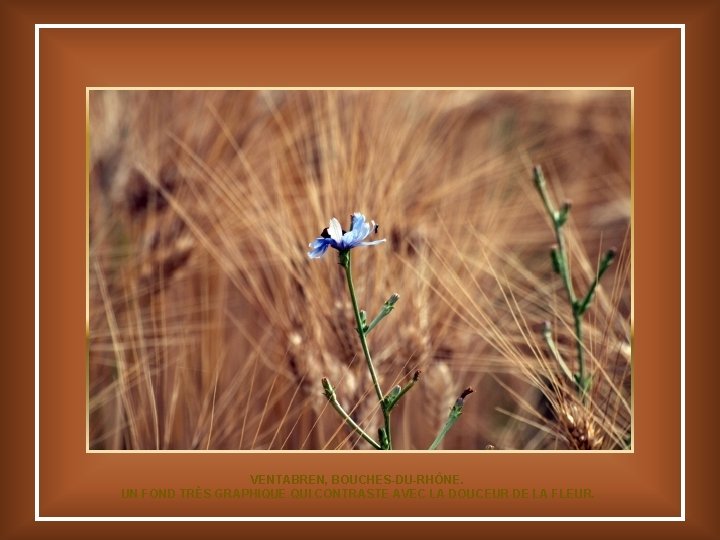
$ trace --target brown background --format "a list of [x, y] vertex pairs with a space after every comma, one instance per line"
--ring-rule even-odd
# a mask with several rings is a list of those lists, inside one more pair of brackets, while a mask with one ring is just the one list
[[[552, 515], [670, 516], [679, 514], [679, 235], [679, 98], [680, 32], [673, 30], [56, 30], [41, 32], [41, 303], [41, 509], [42, 516], [167, 515]], [[206, 454], [86, 454], [85, 449], [85, 86], [183, 86], [635, 86], [634, 298], [635, 314], [635, 452], [631, 454], [312, 454], [308, 453]], [[116, 22], [129, 19], [85, 11], [53, 13], [51, 4], [5, 2], [2, 6], [3, 65], [14, 63], [12, 84], [3, 86], [3, 118], [15, 121], [2, 146], [6, 168], [2, 236], [9, 248], [2, 282], [18, 300], [6, 325], [6, 388], [1, 397], [7, 440], [13, 442], [2, 463], [7, 492], [13, 495], [3, 507], [2, 537], [52, 536], [59, 524], [33, 524], [32, 379], [30, 298], [32, 294], [32, 24], [40, 22]], [[460, 473], [466, 485], [514, 487], [592, 487], [596, 499], [564, 503], [528, 501], [468, 503], [438, 506], [428, 501], [395, 501], [383, 506], [345, 501], [275, 503], [271, 501], [131, 503], [118, 499], [121, 486], [209, 487], [248, 484], [247, 474], [295, 472]], [[712, 135], [698, 137], [693, 130], [717, 113], [707, 78], [713, 75], [700, 56], [712, 50], [709, 33], [718, 16], [712, 4], [696, 2], [675, 13], [661, 5], [653, 18], [629, 5], [624, 16], [604, 17], [608, 21], [687, 23], [688, 226], [688, 438], [715, 425], [702, 414], [712, 414], [712, 386], [717, 369], [701, 351], [712, 317], [703, 318], [692, 309], [711, 269], [690, 264], [709, 232], [711, 197], [695, 191], [710, 166]], [[688, 444], [687, 524], [621, 524], [624, 536], [652, 528], [655, 536], [712, 537], [717, 525], [710, 516], [717, 465], [709, 461], [712, 444]], [[588, 537], [608, 533], [613, 524], [579, 524], [549, 525]], [[556, 6], [569, 22], [602, 22], [603, 17], [582, 16]], [[493, 524], [494, 530], [510, 527], [519, 535], [537, 526], [529, 524]], [[214, 22], [240, 19], [214, 12], [203, 3], [203, 14]], [[164, 9], [136, 20], [170, 22]], [[123, 524], [111, 529], [126, 536], [144, 524]], [[189, 533], [205, 531], [209, 524], [189, 524], [177, 529]], [[487, 11], [483, 22], [505, 22], [510, 19]], [[446, 531], [447, 524], [423, 525], [424, 532]], [[83, 527], [87, 535], [109, 527], [98, 524]], [[445, 20], [468, 20], [445, 11]], [[400, 13], [383, 20], [410, 20]], [[191, 14], [174, 6], [174, 17]], [[704, 299], [715, 293], [716, 289], [703, 289]], [[299, 531], [296, 524], [276, 532]], [[508, 14], [523, 12], [506, 4]], [[344, 537], [352, 527], [339, 525]], [[158, 532], [160, 524], [143, 525]]]
[[[82, 313], [85, 298], [67, 286], [84, 276], [84, 238], [71, 231], [83, 231], [84, 199], [83, 185], [84, 155], [51, 143], [62, 138], [84, 140], [84, 86], [224, 85], [414, 86], [521, 85], [636, 86], [636, 155], [664, 157], [660, 160], [636, 160], [636, 234], [645, 240], [635, 242], [636, 274], [643, 277], [662, 265], [663, 257], [678, 260], [678, 223], [679, 117], [662, 113], [679, 108], [679, 30], [564, 31], [545, 36], [542, 30], [371, 30], [307, 32], [303, 30], [219, 30], [109, 31], [41, 29], [41, 170], [51, 171], [42, 193], [51, 201], [44, 220], [43, 261], [58, 261], [58, 265], [43, 264], [41, 273], [50, 290], [41, 321], [46, 348], [66, 351], [69, 358], [84, 357], [80, 317], [66, 329], [49, 323], [68, 313]], [[559, 454], [554, 455], [472, 454], [443, 455], [257, 454], [133, 454], [87, 455], [82, 452], [85, 424], [71, 421], [83, 405], [84, 385], [80, 362], [42, 362], [41, 453], [42, 480], [41, 511], [42, 515], [273, 515], [341, 515], [347, 513], [363, 515], [679, 515], [679, 453], [679, 430], [678, 378], [659, 375], [678, 372], [678, 295], [663, 295], [663, 310], [657, 310], [658, 283], [637, 279], [635, 295], [637, 336], [647, 336], [636, 345], [636, 388], [645, 398], [636, 402], [636, 453], [623, 455]], [[481, 487], [593, 487], [597, 500], [560, 504], [556, 501], [464, 501], [441, 505], [433, 501], [354, 501], [349, 513], [347, 500], [278, 502], [272, 501], [118, 500], [122, 487], [249, 487], [248, 474], [293, 472], [462, 473], [465, 485]], [[563, 76], [549, 76], [544, 72], [565, 63]], [[92, 503], [77, 505], [76, 496], [93, 493]], [[665, 286], [677, 289], [678, 269]], [[665, 340], [647, 338], [655, 329]], [[650, 128], [656, 133], [652, 144], [647, 136]], [[675, 190], [675, 197], [658, 197]]]

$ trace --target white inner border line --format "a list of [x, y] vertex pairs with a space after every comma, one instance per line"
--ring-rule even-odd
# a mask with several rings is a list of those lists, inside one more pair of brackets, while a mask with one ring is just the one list
[[[35, 521], [248, 521], [313, 521], [341, 522], [348, 521], [493, 521], [544, 522], [615, 521], [619, 522], [640, 521], [662, 522], [673, 521], [685, 521], [686, 500], [685, 493], [685, 264], [685, 24], [679, 24], [327, 24], [34, 24], [34, 127], [35, 131], [34, 144], [34, 224], [35, 228], [34, 245], [35, 264], [34, 269], [35, 374], [34, 449]], [[681, 431], [680, 452], [681, 508], [680, 516], [612, 517], [537, 516], [499, 517], [478, 516], [456, 517], [443, 516], [437, 517], [404, 517], [358, 516], [342, 517], [274, 516], [262, 517], [240, 516], [217, 517], [209, 516], [187, 517], [166, 516], [150, 517], [86, 517], [40, 516], [39, 509], [40, 486], [39, 449], [40, 440], [39, 435], [39, 353], [39, 287], [40, 165], [39, 136], [40, 132], [39, 99], [40, 79], [39, 74], [40, 56], [40, 29], [199, 29], [203, 28], [216, 29], [676, 29], [680, 29], [681, 53], [680, 58], [681, 98], [680, 108], [681, 128], [680, 169], [681, 259], [680, 263], [681, 325], [680, 407], [681, 411], [680, 425]]]
[[40, 352], [39, 331], [39, 253], [40, 217], [39, 194], [40, 161], [39, 154], [40, 121], [39, 116], [39, 47], [40, 25], [35, 25], [34, 42], [34, 168], [34, 257], [34, 319], [35, 331], [34, 402], [34, 482], [35, 516], [36, 521], [40, 520], [39, 511], [39, 490], [40, 486], [39, 471], [39, 408], [40, 404], [39, 379], [39, 356]]
[[36, 28], [87, 29], [201, 29], [205, 28], [216, 29], [530, 29], [534, 28], [541, 29], [680, 29], [684, 29], [685, 24], [512, 24], [434, 24], [430, 23], [404, 24], [311, 24], [290, 23], [284, 24], [275, 24], [271, 23], [263, 24], [147, 24], [138, 23], [118, 24], [53, 24], [35, 24]]
[[680, 212], [681, 216], [680, 225], [681, 229], [680, 246], [680, 261], [681, 333], [680, 400], [681, 413], [680, 417], [681, 435], [680, 447], [681, 463], [680, 477], [681, 487], [681, 517], [685, 520], [686, 503], [685, 482], [686, 484], [685, 455], [685, 432], [686, 428], [685, 419], [685, 305], [685, 206], [685, 175], [686, 171], [685, 150], [685, 59], [686, 52], [685, 45], [685, 24], [680, 27], [680, 75], [681, 79], [680, 90], [680, 119], [681, 123], [680, 144]]

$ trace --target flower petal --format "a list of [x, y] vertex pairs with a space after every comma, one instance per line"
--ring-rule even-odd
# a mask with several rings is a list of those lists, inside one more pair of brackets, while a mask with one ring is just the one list
[[336, 243], [340, 243], [343, 235], [342, 228], [338, 220], [334, 216], [330, 221], [328, 229], [328, 234], [330, 235], [331, 239], [335, 241]]
[[363, 240], [369, 236], [373, 229], [373, 225], [370, 224], [372, 223], [364, 223], [362, 231], [362, 234], [360, 239]]
[[327, 238], [322, 237], [318, 237], [313, 242], [309, 244], [309, 247], [316, 249], [321, 246], [326, 244], [330, 244], [331, 240]]
[[359, 245], [364, 246], [371, 246], [379, 244], [386, 242], [386, 239], [382, 239], [378, 240], [365, 242], [361, 242]]
[[370, 223], [366, 222], [364, 215], [356, 212], [353, 216], [353, 223], [352, 230], [344, 235], [343, 242], [345, 245], [345, 249], [350, 249], [357, 246], [369, 235], [373, 228]]
[[307, 253], [309, 257], [313, 259], [322, 257], [330, 246], [329, 242], [322, 244], [318, 246], [312, 251]]
[[356, 212], [351, 217], [351, 231], [355, 231], [361, 229], [365, 223], [365, 218], [363, 214]]
[[359, 230], [352, 230], [345, 233], [342, 238], [341, 245], [340, 249], [350, 249], [354, 247], [358, 244], [360, 240], [358, 236], [359, 236]]

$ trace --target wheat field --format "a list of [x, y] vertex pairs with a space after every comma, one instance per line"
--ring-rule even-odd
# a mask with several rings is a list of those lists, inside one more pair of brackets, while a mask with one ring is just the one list
[[[627, 449], [631, 444], [631, 96], [628, 90], [458, 90], [277, 90], [169, 91], [92, 90], [89, 95], [89, 446], [96, 450], [368, 450], [370, 446], [348, 429], [323, 396], [321, 377], [330, 378], [346, 411], [372, 434], [383, 421], [359, 344], [342, 270], [333, 254], [310, 261], [307, 246], [335, 216], [344, 224], [356, 210], [375, 220], [385, 244], [353, 251], [353, 271], [360, 304], [373, 314], [394, 291], [401, 296], [396, 308], [368, 338], [382, 386], [406, 383], [418, 369], [423, 376], [393, 413], [394, 448], [427, 450], [463, 388], [474, 387], [459, 421], [445, 439], [442, 449], [559, 450]], [[593, 280], [602, 251], [614, 246], [618, 257], [602, 279], [585, 320], [584, 349], [593, 384], [586, 399], [580, 399], [543, 340], [542, 327], [549, 320], [560, 353], [575, 370], [573, 319], [561, 280], [553, 271], [549, 254], [556, 237], [531, 178], [534, 164], [542, 165], [554, 199], [573, 201], [566, 235], [575, 287], [584, 291]]]

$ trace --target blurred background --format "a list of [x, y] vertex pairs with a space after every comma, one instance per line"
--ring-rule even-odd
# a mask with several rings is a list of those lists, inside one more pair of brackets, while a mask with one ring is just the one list
[[[335, 216], [348, 228], [350, 214], [357, 211], [376, 221], [385, 244], [353, 251], [353, 272], [360, 305], [372, 318], [393, 291], [401, 296], [395, 309], [368, 338], [383, 389], [407, 382], [419, 368], [422, 378], [393, 411], [393, 440], [395, 449], [428, 449], [463, 388], [474, 387], [459, 421], [445, 439], [442, 449], [625, 449], [631, 447], [630, 192], [631, 95], [629, 91], [456, 90], [228, 91], [94, 91], [90, 91], [89, 266], [89, 437], [91, 449], [352, 450], [370, 447], [350, 431], [323, 397], [321, 377], [330, 379], [344, 408], [372, 435], [383, 421], [360, 347], [343, 272], [332, 249], [319, 261], [307, 258], [308, 245]], [[602, 253], [613, 246], [618, 252], [585, 316], [584, 347], [593, 384], [587, 399], [582, 401], [543, 340], [543, 321], [550, 321], [559, 352], [573, 371], [577, 369], [572, 313], [560, 277], [553, 272], [549, 254], [556, 237], [531, 176], [535, 164], [542, 165], [553, 200], [572, 203], [566, 234], [574, 285], [581, 295], [593, 281]]]

